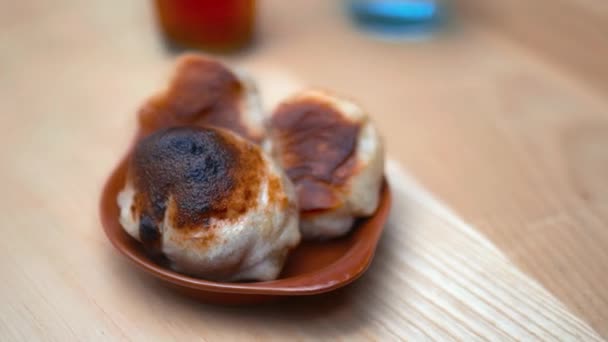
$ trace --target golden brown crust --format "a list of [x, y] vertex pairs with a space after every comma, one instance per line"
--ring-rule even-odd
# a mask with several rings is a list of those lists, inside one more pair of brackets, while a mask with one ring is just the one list
[[309, 97], [305, 97], [286, 102], [279, 106], [272, 117], [271, 124], [272, 132], [276, 145], [276, 154], [290, 179], [295, 184], [301, 212], [314, 211], [333, 209], [341, 204], [340, 193], [341, 189], [356, 170], [356, 153], [357, 139], [361, 125], [348, 119], [329, 103], [322, 100]]
[[142, 242], [147, 243], [141, 234], [146, 230], [150, 243], [154, 242], [154, 230], [163, 219], [167, 210], [170, 222], [178, 229], [208, 228], [211, 218], [225, 220], [235, 219], [257, 204], [257, 197], [264, 171], [263, 162], [259, 148], [252, 144], [237, 138], [229, 132], [208, 128], [186, 127], [177, 127], [156, 132], [138, 142], [131, 158], [129, 168], [129, 176], [136, 190], [134, 205], [134, 211], [140, 215], [140, 221], [148, 226], [140, 225], [140, 235]]
[[166, 91], [151, 98], [141, 107], [139, 114], [140, 125], [144, 136], [159, 129], [183, 125], [212, 126], [228, 129], [252, 141], [259, 143], [263, 138], [248, 130], [242, 121], [242, 110], [246, 89], [237, 76], [219, 62], [196, 55], [188, 55], [181, 58], [176, 67], [174, 76]]
[[268, 181], [268, 185], [269, 203], [278, 203], [282, 210], [288, 210], [292, 205], [289, 201], [282, 182], [279, 176], [275, 175], [271, 175]]

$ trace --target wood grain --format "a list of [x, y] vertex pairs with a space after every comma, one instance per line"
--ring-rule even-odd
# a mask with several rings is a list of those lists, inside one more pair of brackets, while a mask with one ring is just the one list
[[[263, 55], [250, 64], [279, 64], [310, 84], [328, 87], [352, 96], [368, 107], [384, 133], [391, 151], [422, 182], [466, 219], [473, 223], [520, 266], [591, 323], [595, 329], [608, 337], [608, 292], [603, 286], [608, 269], [607, 193], [605, 175], [608, 171], [605, 154], [607, 150], [608, 104], [604, 84], [608, 83], [604, 38], [595, 34], [587, 37], [589, 30], [606, 30], [608, 21], [600, 20], [604, 3], [566, 1], [530, 3], [531, 13], [525, 13], [527, 2], [453, 2], [454, 27], [430, 41], [401, 45], [378, 42], [353, 34], [347, 20], [336, 15], [337, 7], [326, 6], [309, 15], [312, 5], [292, 9], [303, 16], [294, 25], [305, 30], [286, 25], [277, 27], [278, 17], [289, 9], [269, 11], [266, 21], [274, 24], [266, 30], [284, 32], [286, 38], [273, 36]], [[565, 3], [577, 11], [567, 12], [578, 25], [571, 26], [559, 18], [535, 16], [542, 4], [562, 9]], [[485, 10], [498, 17], [507, 6], [511, 11], [494, 24], [492, 17], [483, 17]], [[581, 45], [589, 45], [589, 49], [578, 51]], [[306, 20], [314, 20], [315, 25], [305, 25]], [[591, 18], [584, 17], [589, 11], [594, 13]], [[320, 45], [333, 47], [324, 50]]]
[[[294, 85], [284, 75], [286, 71], [305, 83], [330, 88], [357, 99], [370, 111], [385, 136], [390, 153], [422, 183], [476, 228], [466, 226], [425, 197], [405, 177], [395, 176], [404, 208], [395, 212], [375, 264], [368, 275], [341, 295], [256, 309], [228, 309], [195, 304], [168, 291], [136, 272], [114, 253], [101, 232], [95, 208], [103, 180], [130, 139], [136, 106], [162, 83], [172, 58], [158, 38], [147, 2], [105, 2], [85, 3], [63, 0], [47, 5], [26, 1], [3, 3], [0, 19], [0, 125], [5, 129], [0, 139], [1, 175], [6, 196], [0, 197], [0, 215], [3, 219], [0, 266], [6, 277], [0, 291], [0, 339], [134, 339], [251, 338], [282, 337], [387, 339], [399, 337], [456, 339], [465, 337], [594, 339], [598, 336], [569, 312], [579, 315], [603, 336], [608, 336], [607, 252], [608, 190], [607, 184], [608, 104], [603, 90], [600, 58], [583, 53], [555, 59], [556, 51], [567, 51], [546, 38], [547, 30], [527, 22], [524, 30], [476, 16], [504, 5], [454, 2], [456, 26], [431, 41], [399, 45], [376, 41], [354, 32], [335, 1], [261, 2], [260, 36], [253, 49], [225, 59], [246, 67], [265, 80], [261, 85], [270, 103]], [[586, 29], [576, 29], [572, 36], [584, 42]], [[577, 15], [585, 16], [594, 5], [587, 1]], [[583, 1], [559, 0], [576, 8]], [[503, 254], [526, 272], [524, 276]], [[526, 31], [541, 30], [524, 39]], [[550, 296], [533, 279], [549, 290]]]
[[[46, 212], [53, 205], [45, 201], [42, 213], [27, 216], [20, 212], [3, 212], [1, 216], [15, 224], [0, 244], [4, 286], [0, 293], [3, 309], [0, 314], [2, 340], [190, 340], [202, 338], [206, 340], [243, 339], [269, 340], [302, 339], [328, 340], [352, 338], [382, 340], [406, 339], [419, 340], [550, 340], [600, 340], [596, 333], [532, 280], [521, 273], [487, 240], [461, 221], [420, 187], [394, 163], [389, 163], [388, 176], [394, 189], [395, 205], [372, 267], [362, 279], [336, 294], [287, 301], [259, 307], [229, 308], [199, 304], [160, 285], [156, 280], [134, 268], [115, 252], [106, 240], [98, 224], [86, 224], [87, 219], [95, 216], [96, 205], [82, 192], [78, 208], [83, 221]], [[66, 192], [57, 187], [56, 199]], [[55, 180], [71, 176], [64, 173]]]
[[600, 1], [579, 0], [529, 1], [516, 0], [492, 2], [461, 0], [458, 7], [468, 20], [482, 26], [484, 30], [498, 34], [520, 45], [546, 62], [559, 68], [560, 72], [580, 80], [604, 94], [608, 93], [608, 74], [606, 56], [608, 56], [608, 3]]

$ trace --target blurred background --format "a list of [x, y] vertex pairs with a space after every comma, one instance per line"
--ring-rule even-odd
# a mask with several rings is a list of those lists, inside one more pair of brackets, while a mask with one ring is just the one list
[[366, 108], [379, 127], [387, 143], [389, 156], [407, 168], [418, 180], [485, 235], [523, 269], [605, 337], [608, 333], [608, 228], [608, 2], [587, 0], [499, 1], [465, 0], [357, 1], [233, 1], [16, 1], [0, 0], [0, 111], [2, 176], [11, 199], [5, 197], [0, 213], [9, 220], [18, 209], [46, 206], [56, 215], [69, 218], [76, 211], [88, 213], [74, 218], [83, 227], [97, 225], [96, 201], [103, 181], [128, 144], [135, 128], [135, 111], [144, 99], [163, 86], [175, 55], [185, 50], [201, 51], [248, 70], [260, 80], [260, 89], [267, 98], [290, 87], [319, 86], [352, 98]]

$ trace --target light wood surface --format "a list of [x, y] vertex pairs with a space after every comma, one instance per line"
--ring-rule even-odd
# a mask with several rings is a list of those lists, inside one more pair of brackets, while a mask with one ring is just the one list
[[[397, 171], [390, 173], [399, 198], [379, 254], [369, 274], [338, 296], [260, 309], [228, 309], [196, 304], [171, 293], [133, 269], [114, 253], [101, 232], [97, 216], [97, 202], [102, 182], [129, 140], [134, 124], [133, 113], [140, 101], [161, 85], [171, 60], [157, 36], [148, 2], [84, 2], [64, 0], [51, 2], [2, 1], [0, 13], [0, 113], [3, 187], [7, 196], [0, 198], [0, 215], [3, 219], [0, 267], [4, 274], [0, 295], [0, 339], [21, 340], [35, 338], [53, 340], [107, 338], [143, 340], [148, 337], [179, 339], [237, 337], [356, 337], [372, 339], [404, 337], [449, 338], [486, 337], [594, 339], [588, 325], [604, 336], [608, 335], [608, 293], [604, 286], [608, 272], [608, 182], [608, 106], [604, 58], [575, 50], [587, 40], [602, 56], [604, 36], [586, 35], [593, 30], [584, 24], [573, 25], [567, 41], [548, 39], [546, 26], [565, 33], [561, 17], [541, 20], [535, 25], [530, 14], [500, 17], [501, 7], [526, 9], [521, 2], [495, 6], [472, 1], [454, 2], [456, 22], [451, 30], [430, 41], [398, 45], [375, 41], [353, 31], [337, 2], [314, 1], [298, 2], [265, 1], [261, 5], [260, 38], [253, 48], [226, 61], [246, 67], [259, 77], [270, 98], [293, 83], [284, 77], [333, 89], [356, 99], [370, 111], [385, 136], [390, 153], [419, 181], [471, 226], [448, 214]], [[577, 9], [575, 23], [595, 23], [600, 32], [606, 31], [605, 5], [589, 2], [560, 0], [557, 4]]]
[[[76, 220], [72, 215], [23, 215], [19, 212], [5, 212], [2, 216], [14, 224], [14, 233], [1, 241], [4, 286], [0, 294], [3, 308], [0, 312], [0, 338], [8, 341], [57, 340], [135, 340], [139, 341], [242, 340], [334, 340], [338, 339], [385, 340], [407, 339], [416, 340], [600, 340], [599, 336], [585, 323], [571, 314], [564, 306], [535, 282], [520, 272], [496, 247], [459, 219], [418, 185], [394, 162], [389, 162], [387, 174], [393, 189], [394, 207], [372, 267], [360, 280], [338, 293], [257, 307], [229, 308], [200, 304], [173, 292], [133, 267], [115, 253], [87, 214], [94, 217], [96, 207], [85, 191], [75, 194], [81, 218]], [[56, 174], [57, 179], [69, 184], [71, 175]], [[83, 171], [94, 173], [95, 164], [89, 164]], [[102, 151], [105, 147], [98, 145], [94, 151]], [[56, 189], [58, 198], [62, 196], [62, 189]], [[53, 234], [40, 233], [41, 227]], [[56, 210], [67, 204], [56, 203]]]

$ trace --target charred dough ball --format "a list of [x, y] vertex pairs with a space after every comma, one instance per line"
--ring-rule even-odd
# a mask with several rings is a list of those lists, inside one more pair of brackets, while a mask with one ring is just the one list
[[296, 188], [300, 210], [300, 228], [304, 238], [331, 238], [343, 235], [350, 231], [355, 219], [372, 215], [378, 207], [380, 191], [384, 169], [384, 155], [382, 141], [373, 125], [364, 111], [354, 103], [322, 91], [310, 90], [291, 97], [279, 105], [272, 115], [270, 124], [273, 155], [284, 169]]
[[230, 69], [218, 61], [195, 54], [187, 54], [180, 57], [176, 64], [173, 77], [166, 90], [155, 95], [146, 102], [139, 111], [139, 119], [140, 127], [144, 133], [148, 134], [160, 129], [184, 125], [209, 126], [227, 129], [255, 143], [262, 143], [265, 138], [264, 117], [258, 92], [254, 83], [244, 72]]
[[275, 279], [279, 274], [289, 251], [299, 243], [298, 212], [294, 188], [280, 168], [255, 145], [226, 130], [190, 127], [178, 127], [158, 131], [141, 140], [136, 146], [131, 157], [125, 187], [118, 196], [121, 223], [126, 232], [139, 241], [149, 250], [164, 254], [176, 271], [211, 280], [226, 281]]

